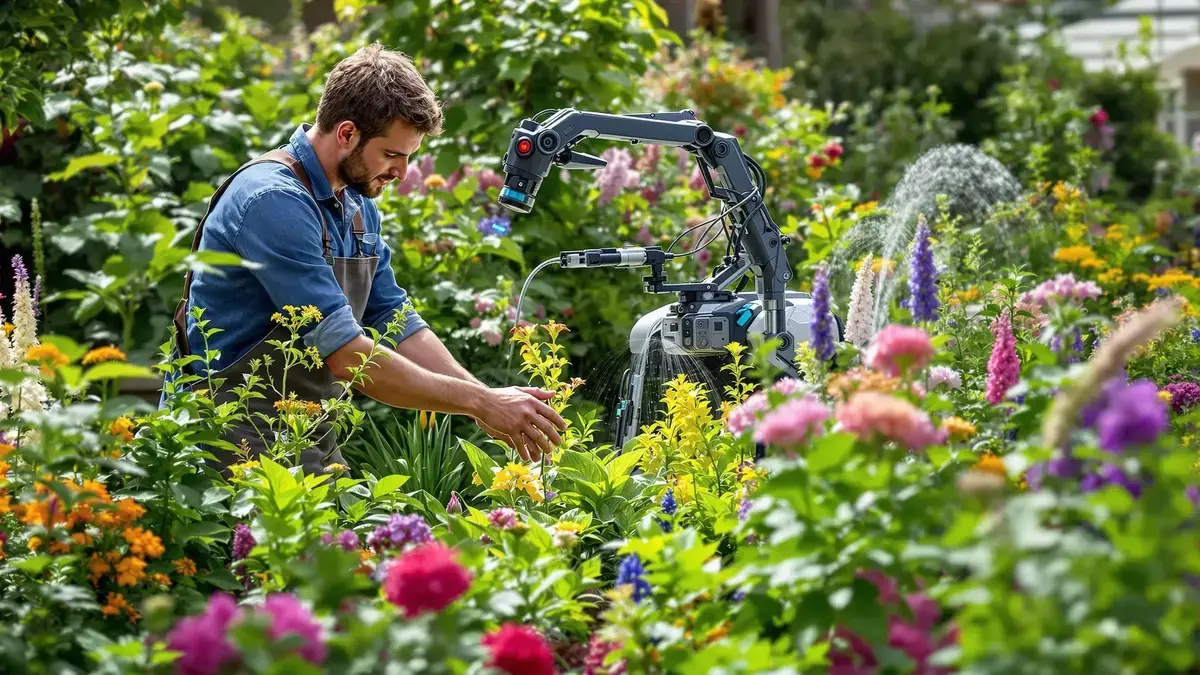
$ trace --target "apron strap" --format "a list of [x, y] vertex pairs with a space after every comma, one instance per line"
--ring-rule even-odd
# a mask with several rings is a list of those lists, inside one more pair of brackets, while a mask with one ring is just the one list
[[[211, 198], [206, 212], [196, 228], [190, 252], [195, 253], [199, 248], [205, 223], [213, 212], [218, 201], [239, 174], [246, 169], [257, 164], [272, 162], [284, 164], [298, 177], [308, 192], [316, 199], [310, 180], [300, 160], [281, 147], [272, 150], [252, 159], [241, 166], [221, 184]], [[176, 308], [173, 320], [176, 333], [175, 341], [178, 358], [190, 356], [191, 352], [187, 336], [187, 309], [194, 272], [189, 268], [185, 276], [183, 295]], [[326, 260], [332, 263], [332, 243], [325, 216], [318, 203], [318, 212], [321, 218], [322, 229], [323, 251]], [[355, 222], [356, 232], [361, 223], [360, 216], [356, 214]]]

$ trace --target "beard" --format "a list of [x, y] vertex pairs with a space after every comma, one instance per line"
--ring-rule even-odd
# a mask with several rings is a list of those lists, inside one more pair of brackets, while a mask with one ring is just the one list
[[338, 164], [338, 178], [348, 187], [369, 199], [373, 199], [381, 193], [385, 184], [390, 180], [391, 176], [386, 174], [373, 176], [362, 161], [362, 153], [364, 145], [360, 144], [353, 152]]

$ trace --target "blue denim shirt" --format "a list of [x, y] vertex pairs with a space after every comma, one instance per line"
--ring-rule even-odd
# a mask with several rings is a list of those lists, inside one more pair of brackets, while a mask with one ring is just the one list
[[[302, 123], [292, 135], [287, 150], [300, 159], [312, 185], [316, 201], [287, 166], [272, 162], [246, 168], [223, 194], [205, 224], [201, 242], [202, 250], [226, 251], [259, 265], [256, 269], [225, 267], [194, 273], [188, 312], [188, 344], [193, 354], [204, 355], [204, 339], [190, 314], [193, 307], [202, 307], [209, 327], [222, 329], [209, 339], [208, 348], [221, 352], [210, 366], [218, 370], [236, 361], [258, 343], [274, 326], [270, 316], [286, 305], [318, 307], [324, 319], [302, 332], [306, 346], [315, 346], [323, 359], [366, 331], [353, 315], [351, 308], [323, 254], [320, 209], [325, 213], [332, 240], [332, 255], [349, 258], [357, 253], [351, 220], [361, 209], [365, 231], [361, 252], [380, 256], [362, 323], [380, 331], [408, 299], [406, 291], [397, 284], [391, 265], [392, 252], [382, 237], [380, 216], [375, 203], [347, 187], [338, 200], [305, 133], [311, 125]], [[415, 311], [408, 310], [404, 333], [394, 338], [401, 341], [427, 325]], [[203, 364], [194, 363], [197, 374], [203, 374]]]

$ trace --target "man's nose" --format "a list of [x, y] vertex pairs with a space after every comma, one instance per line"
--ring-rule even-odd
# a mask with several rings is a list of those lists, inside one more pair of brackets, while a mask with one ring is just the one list
[[407, 176], [408, 163], [406, 161], [401, 164], [392, 168], [391, 173], [396, 179], [398, 183], [406, 180]]

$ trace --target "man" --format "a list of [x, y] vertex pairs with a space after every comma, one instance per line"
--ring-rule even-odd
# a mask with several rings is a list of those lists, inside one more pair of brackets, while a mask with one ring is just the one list
[[[488, 388], [460, 366], [417, 313], [410, 310], [394, 351], [373, 343], [363, 326], [380, 331], [408, 301], [390, 266], [392, 252], [381, 236], [380, 217], [373, 199], [395, 181], [403, 181], [424, 136], [439, 136], [444, 117], [437, 99], [407, 57], [372, 44], [341, 61], [329, 75], [317, 110], [316, 125], [301, 124], [286, 145], [246, 164], [216, 191], [192, 248], [230, 252], [258, 265], [189, 274], [176, 316], [176, 351], [182, 355], [220, 351], [211, 368], [225, 383], [216, 400], [235, 400], [229, 389], [242, 384], [256, 362], [258, 376], [282, 387], [282, 355], [269, 341], [288, 339], [289, 334], [271, 318], [286, 307], [314, 306], [321, 318], [300, 331], [306, 346], [317, 351], [325, 366], [314, 371], [295, 366], [287, 373], [287, 396], [314, 402], [339, 396], [343, 389], [336, 380], [348, 381], [373, 347], [380, 350], [357, 389], [390, 406], [471, 416], [490, 435], [509, 444], [526, 460], [536, 459], [561, 442], [562, 418], [545, 403], [554, 393], [527, 387]], [[328, 423], [313, 437], [320, 440], [300, 457], [307, 473], [342, 460]], [[225, 438], [258, 454], [272, 441], [261, 420], [249, 420]], [[251, 411], [276, 416], [277, 394], [270, 390], [269, 399], [250, 399]], [[209, 327], [222, 329], [206, 343], [190, 311], [202, 307]], [[227, 465], [234, 457], [218, 453]]]

